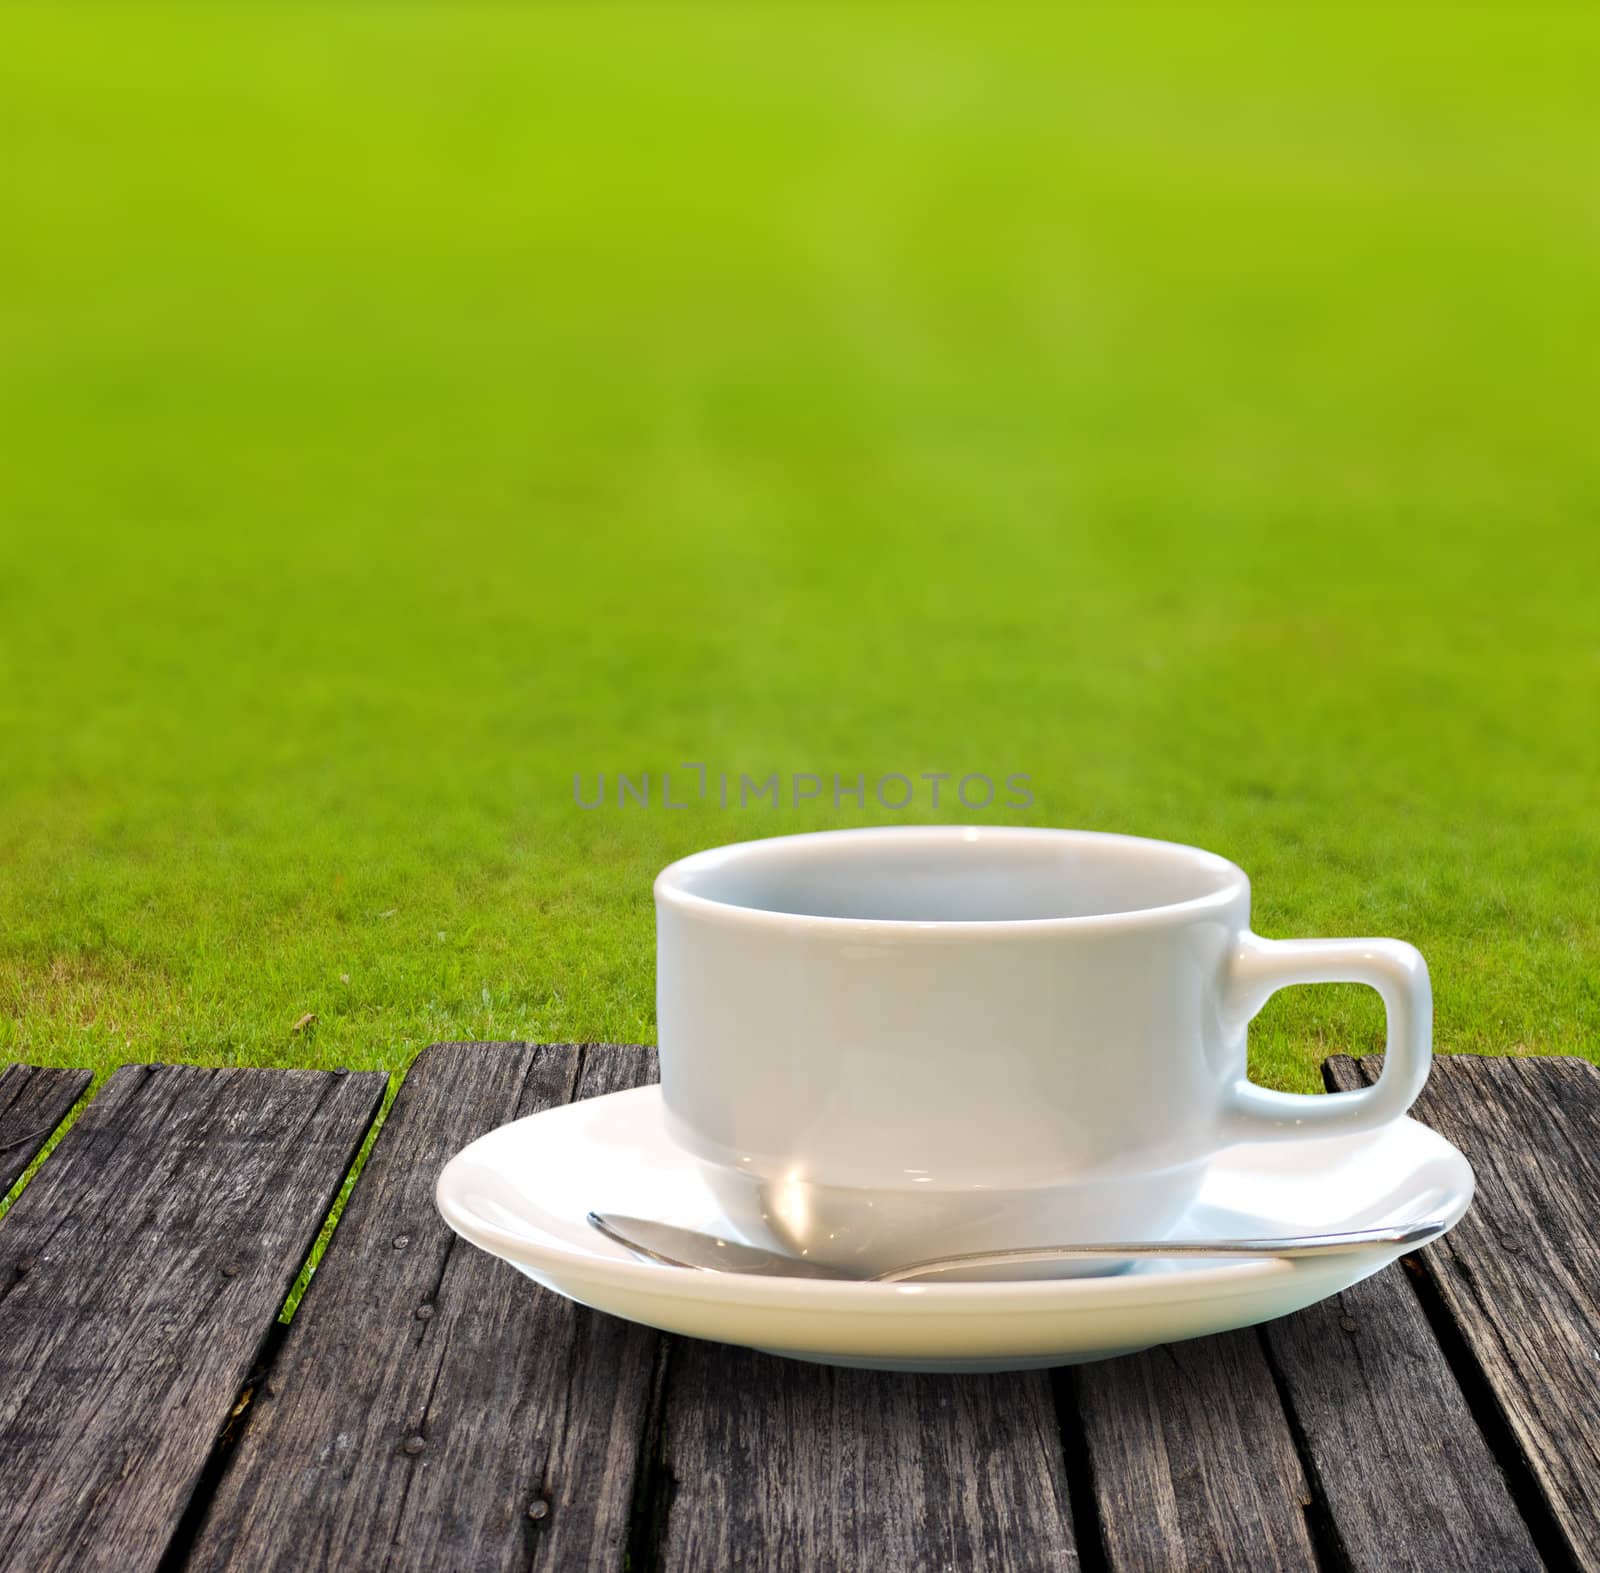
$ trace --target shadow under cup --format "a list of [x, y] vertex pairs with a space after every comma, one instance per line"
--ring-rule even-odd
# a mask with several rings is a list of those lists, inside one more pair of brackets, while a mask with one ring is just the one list
[[[673, 864], [658, 877], [658, 1018], [664, 1108], [671, 1136], [703, 1161], [707, 1179], [732, 1224], [749, 1240], [871, 1272], [939, 1256], [1006, 1247], [1162, 1237], [1195, 1199], [1217, 1140], [1216, 1114], [1229, 1078], [1243, 1073], [1243, 1031], [1223, 1019], [1216, 980], [1248, 916], [1248, 882], [1235, 866], [1198, 848], [1083, 832], [953, 827], [901, 827], [789, 837], [716, 849]], [[1050, 1276], [1107, 1269], [1085, 1263], [1026, 1269]]]

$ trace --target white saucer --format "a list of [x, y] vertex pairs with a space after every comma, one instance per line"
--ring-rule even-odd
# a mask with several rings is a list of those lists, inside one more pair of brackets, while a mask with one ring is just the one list
[[[558, 1107], [500, 1128], [474, 1142], [445, 1166], [435, 1189], [438, 1209], [457, 1233], [564, 1297], [663, 1330], [827, 1363], [907, 1370], [997, 1370], [1076, 1363], [1261, 1322], [1304, 1307], [1375, 1273], [1401, 1253], [1393, 1247], [1320, 1258], [1227, 1261], [1157, 1260], [1108, 1276], [1003, 1282], [856, 1283], [741, 1276], [644, 1264], [598, 1234], [585, 1220], [590, 1209], [642, 1216], [733, 1235], [697, 1161], [665, 1135], [658, 1086], [648, 1086]], [[1198, 1200], [1172, 1232], [1173, 1237], [1256, 1237], [1331, 1232], [1432, 1217], [1457, 1222], [1472, 1198], [1473, 1174], [1465, 1158], [1442, 1136], [1404, 1118], [1379, 1131], [1352, 1136], [1246, 1144], [1222, 1150], [1210, 1161]]]

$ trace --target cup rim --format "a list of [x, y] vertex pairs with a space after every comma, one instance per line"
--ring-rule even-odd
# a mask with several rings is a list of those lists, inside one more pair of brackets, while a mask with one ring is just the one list
[[[1118, 833], [1048, 827], [940, 824], [858, 827], [749, 839], [698, 851], [668, 864], [655, 878], [653, 891], [657, 908], [741, 927], [763, 927], [798, 932], [929, 939], [1036, 935], [1134, 928], [1189, 921], [1227, 908], [1250, 894], [1249, 878], [1239, 866], [1217, 854], [1185, 843]], [[1218, 878], [1217, 888], [1181, 901], [1115, 912], [1025, 918], [913, 919], [794, 913], [736, 903], [686, 889], [683, 880], [725, 863], [783, 856], [799, 845], [913, 841], [921, 839], [935, 846], [983, 841], [1017, 844], [1029, 841], [1123, 846], [1180, 855]]]

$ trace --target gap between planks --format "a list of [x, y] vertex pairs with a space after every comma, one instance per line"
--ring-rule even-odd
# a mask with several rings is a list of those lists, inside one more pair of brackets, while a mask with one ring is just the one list
[[[227, 1456], [191, 1544], [175, 1547], [174, 1562], [192, 1566], [256, 1565], [293, 1566], [296, 1555], [316, 1559], [338, 1544], [347, 1555], [359, 1543], [359, 1565], [428, 1564], [427, 1535], [443, 1530], [437, 1496], [452, 1491], [450, 1468], [441, 1476], [429, 1464], [474, 1436], [483, 1362], [461, 1364], [471, 1340], [495, 1339], [500, 1315], [478, 1309], [485, 1286], [480, 1282], [470, 1303], [459, 1299], [463, 1286], [505, 1270], [452, 1235], [433, 1210], [432, 1183], [439, 1164], [486, 1130], [541, 1107], [566, 1103], [608, 1074], [609, 1059], [597, 1058], [590, 1045], [463, 1044], [434, 1046], [433, 1059], [417, 1061], [400, 1092], [390, 1124], [352, 1194], [348, 1211], [231, 1455]], [[420, 1297], [433, 1338], [422, 1353], [407, 1357], [410, 1376], [385, 1377], [346, 1415], [353, 1392], [342, 1385], [350, 1351], [323, 1335], [346, 1326], [346, 1311], [353, 1306], [362, 1328], [389, 1315], [365, 1304], [361, 1256], [398, 1204], [419, 1227], [426, 1211], [426, 1256], [390, 1288]], [[542, 1542], [552, 1556], [584, 1523], [546, 1488], [549, 1478], [516, 1465], [498, 1483], [532, 1491], [527, 1510], [502, 1523], [498, 1486], [483, 1485], [490, 1505], [475, 1532], [518, 1564]], [[306, 1518], [298, 1487], [286, 1482], [287, 1459], [316, 1456], [319, 1428], [342, 1427], [353, 1419], [357, 1482], [341, 1477], [342, 1503], [329, 1496], [315, 1524]], [[627, 1461], [611, 1522], [619, 1550], [628, 1538], [634, 1476], [656, 1354], [652, 1346], [637, 1382], [638, 1419], [626, 1428]], [[497, 1073], [487, 1099], [459, 1096], [449, 1068], [449, 1049], [504, 1052], [505, 1075]], [[583, 1310], [570, 1333], [577, 1363], [567, 1378], [581, 1377], [585, 1361], [610, 1361], [621, 1323]], [[577, 1479], [560, 1424], [547, 1439], [557, 1483]], [[519, 1358], [559, 1380], [559, 1365], [538, 1361], [539, 1337], [519, 1342]], [[385, 1438], [390, 1403], [409, 1432], [407, 1446], [390, 1448]], [[517, 1320], [544, 1301], [573, 1310], [551, 1296], [518, 1296]], [[429, 1108], [443, 1098], [449, 1140]], [[463, 1541], [451, 1539], [463, 1562], [476, 1562]], [[432, 1314], [447, 1290], [457, 1296], [438, 1317]], [[354, 1499], [380, 1492], [371, 1512]], [[443, 1381], [442, 1415], [434, 1414], [434, 1394]], [[629, 1050], [626, 1059], [644, 1068], [643, 1051]], [[331, 1383], [331, 1412], [317, 1394]], [[287, 1540], [270, 1525], [282, 1512], [291, 1515], [279, 1525]], [[505, 1292], [497, 1276], [492, 1293], [498, 1304]], [[385, 1541], [407, 1524], [404, 1540]], [[563, 1412], [561, 1394], [550, 1413]], [[528, 1543], [517, 1549], [518, 1527]], [[425, 1062], [434, 1074], [420, 1081]]]
[[95, 1089], [93, 1073], [86, 1069], [36, 1067], [20, 1064], [0, 1065], [0, 1221], [23, 1192], [32, 1177], [88, 1103]]
[[[1582, 1565], [1558, 1520], [1555, 1509], [1539, 1485], [1530, 1462], [1488, 1374], [1443, 1298], [1438, 1281], [1442, 1251], [1451, 1250], [1449, 1236], [1434, 1246], [1432, 1258], [1420, 1251], [1403, 1256], [1398, 1264], [1460, 1390], [1472, 1418], [1502, 1474], [1514, 1506], [1526, 1526], [1536, 1550], [1552, 1573], [1582, 1573]], [[1381, 1072], [1383, 1055], [1333, 1056], [1321, 1067], [1325, 1086], [1331, 1094], [1373, 1084]]]
[[293, 1317], [320, 1260], [332, 1242], [345, 1207], [387, 1119], [404, 1076], [391, 1074], [381, 1103], [343, 1180], [276, 1318], [268, 1328], [251, 1368], [212, 1444], [200, 1477], [159, 1564], [158, 1573], [181, 1573], [211, 1503], [227, 1469], [231, 1454], [250, 1419], [249, 1412], [256, 1394], [269, 1378], [286, 1339]]
[[[1483, 1373], [1430, 1284], [1429, 1270], [1413, 1256], [1402, 1259], [1403, 1272], [1497, 1462], [1506, 1471], [1516, 1503], [1549, 1566], [1558, 1569], [1576, 1566], [1525, 1464]], [[657, 1347], [649, 1401], [640, 1435], [627, 1543], [628, 1565], [639, 1570], [661, 1567], [675, 1492], [670, 1460], [665, 1453], [664, 1427], [677, 1340], [663, 1335]], [[1051, 1386], [1068, 1495], [1082, 1566], [1089, 1573], [1110, 1567], [1094, 1480], [1094, 1464], [1085, 1435], [1073, 1369], [1055, 1371]], [[1313, 1457], [1265, 1336], [1260, 1334], [1263, 1353], [1313, 1500], [1306, 1507], [1307, 1523], [1317, 1564], [1330, 1573], [1346, 1566]], [[233, 1438], [244, 1428], [242, 1410], [223, 1428], [184, 1522], [197, 1528], [227, 1468]], [[379, 1133], [383, 1117], [374, 1120], [329, 1219], [332, 1225]], [[192, 1535], [175, 1538], [162, 1571], [182, 1568]], [[581, 1084], [589, 1046], [579, 1045], [572, 1090]], [[282, 1345], [281, 1324], [263, 1354], [266, 1369]], [[1337, 1086], [1332, 1064], [1323, 1069], [1330, 1091]], [[1366, 1069], [1354, 1062], [1358, 1076]]]
[[[396, 1098], [403, 1075], [390, 1074], [383, 1097], [313, 1241], [297, 1271], [280, 1310], [267, 1329], [247, 1375], [213, 1441], [199, 1477], [159, 1562], [157, 1573], [181, 1573], [228, 1466], [231, 1455], [250, 1418], [249, 1412], [256, 1394], [269, 1379], [286, 1340], [293, 1315], [337, 1229], [342, 1214]], [[336, 1075], [346, 1074], [342, 1067], [335, 1070]]]
[[1288, 1383], [1263, 1325], [1252, 1329], [1288, 1428], [1291, 1442], [1300, 1464], [1309, 1497], [1303, 1508], [1307, 1532], [1315, 1559], [1323, 1573], [1341, 1573], [1351, 1565], [1342, 1545], [1327, 1490], [1301, 1416], [1297, 1413]]
[[[333, 1197], [327, 1180], [345, 1173], [376, 1108], [378, 1078], [234, 1069], [130, 1064], [111, 1076], [5, 1223], [5, 1246], [17, 1251], [24, 1290], [5, 1299], [8, 1330], [32, 1341], [11, 1348], [25, 1381], [11, 1393], [1, 1445], [15, 1456], [54, 1461], [22, 1477], [5, 1523], [0, 1559], [33, 1566], [78, 1556], [97, 1565], [158, 1566], [210, 1457], [205, 1420], [224, 1414], [241, 1375], [257, 1364], [282, 1298]], [[192, 1423], [151, 1427], [147, 1411], [158, 1404]], [[96, 1448], [120, 1460], [114, 1491], [96, 1461]], [[98, 1374], [84, 1353], [99, 1337], [112, 1352]]]

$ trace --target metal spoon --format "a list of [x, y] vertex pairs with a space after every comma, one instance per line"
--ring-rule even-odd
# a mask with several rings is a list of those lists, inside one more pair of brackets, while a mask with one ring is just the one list
[[1447, 1222], [1436, 1219], [1343, 1232], [1275, 1238], [1120, 1242], [1026, 1247], [956, 1254], [920, 1261], [876, 1273], [816, 1262], [723, 1239], [713, 1234], [636, 1217], [590, 1211], [586, 1219], [598, 1232], [645, 1260], [672, 1267], [750, 1275], [865, 1282], [902, 1282], [951, 1268], [974, 1268], [1086, 1258], [1203, 1257], [1287, 1258], [1343, 1254], [1375, 1246], [1418, 1247], [1446, 1231]]

